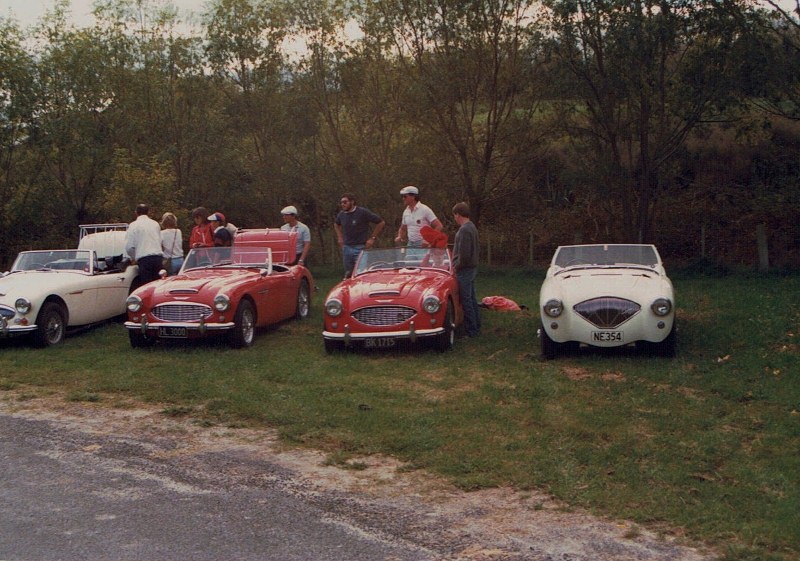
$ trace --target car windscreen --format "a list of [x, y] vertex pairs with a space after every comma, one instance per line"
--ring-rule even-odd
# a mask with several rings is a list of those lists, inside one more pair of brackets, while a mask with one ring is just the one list
[[355, 269], [355, 274], [359, 275], [368, 272], [382, 270], [417, 268], [436, 269], [446, 271], [450, 271], [451, 264], [449, 250], [439, 248], [404, 248], [372, 249], [364, 250], [360, 253]]
[[554, 259], [554, 265], [562, 268], [580, 265], [612, 266], [617, 265], [635, 265], [653, 267], [658, 264], [658, 257], [652, 245], [596, 245], [566, 246], [560, 247]]
[[12, 267], [11, 271], [52, 270], [69, 270], [85, 272], [89, 272], [91, 266], [92, 252], [85, 250], [46, 250], [42, 251], [26, 251], [19, 254]]

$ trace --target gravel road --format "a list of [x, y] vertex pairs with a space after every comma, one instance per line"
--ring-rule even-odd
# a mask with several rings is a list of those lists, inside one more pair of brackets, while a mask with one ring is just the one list
[[393, 458], [359, 457], [359, 470], [325, 466], [325, 457], [318, 452], [284, 448], [272, 431], [201, 426], [190, 418], [171, 418], [157, 408], [128, 403], [114, 408], [100, 404], [66, 402], [60, 396], [30, 397], [7, 391], [0, 393], [0, 549], [0, 559], [68, 560], [73, 559], [314, 560], [380, 561], [422, 560], [636, 561], [708, 561], [715, 558], [714, 551], [690, 547], [673, 537], [660, 536], [627, 522], [604, 520], [566, 508], [547, 496], [503, 488], [463, 493], [430, 474], [405, 470]]

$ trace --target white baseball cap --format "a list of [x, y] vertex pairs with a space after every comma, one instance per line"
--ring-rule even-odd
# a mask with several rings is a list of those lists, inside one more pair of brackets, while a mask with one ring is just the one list
[[411, 194], [414, 195], [418, 195], [419, 191], [417, 187], [413, 186], [406, 186], [400, 190], [400, 194], [403, 195]]
[[281, 210], [281, 214], [284, 215], [295, 215], [299, 214], [295, 206], [290, 205], [285, 207]]

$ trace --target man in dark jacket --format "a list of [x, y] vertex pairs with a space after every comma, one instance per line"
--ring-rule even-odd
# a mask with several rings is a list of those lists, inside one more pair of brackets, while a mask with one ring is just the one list
[[453, 252], [453, 263], [458, 283], [466, 333], [470, 337], [479, 336], [481, 327], [481, 321], [474, 283], [476, 276], [479, 257], [479, 242], [477, 229], [470, 219], [470, 211], [467, 203], [459, 202], [453, 208], [453, 216], [459, 227], [455, 237]]

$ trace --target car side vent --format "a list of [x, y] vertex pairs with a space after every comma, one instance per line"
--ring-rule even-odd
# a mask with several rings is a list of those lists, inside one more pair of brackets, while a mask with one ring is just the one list
[[600, 297], [581, 302], [573, 307], [574, 311], [598, 328], [615, 328], [624, 323], [640, 311], [640, 305], [635, 302], [625, 299], [613, 297]]

